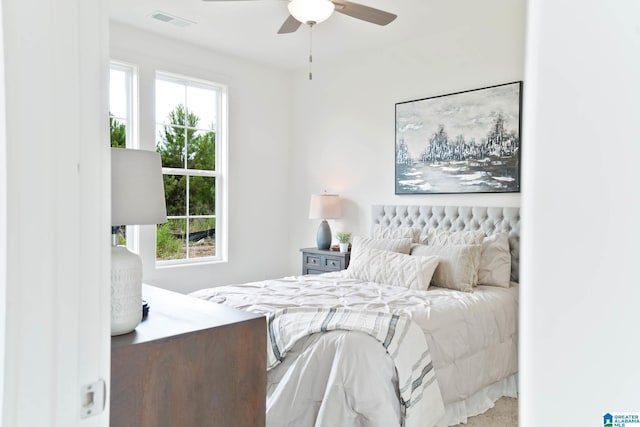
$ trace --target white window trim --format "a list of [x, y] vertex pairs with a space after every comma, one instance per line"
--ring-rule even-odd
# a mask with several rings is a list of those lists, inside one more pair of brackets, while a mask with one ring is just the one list
[[[206, 217], [216, 217], [216, 234], [215, 239], [216, 256], [170, 260], [157, 260], [154, 246], [155, 267], [159, 269], [182, 267], [196, 265], [226, 263], [228, 259], [228, 229], [227, 214], [228, 210], [227, 185], [226, 175], [228, 140], [228, 89], [226, 85], [201, 79], [194, 77], [190, 77], [160, 70], [156, 70], [154, 77], [154, 85], [157, 78], [182, 84], [210, 89], [214, 88], [219, 92], [217, 110], [215, 149], [215, 171], [201, 171], [189, 169], [189, 176], [211, 176], [216, 178], [216, 193], [215, 208], [216, 214], [211, 216], [189, 216], [189, 218]], [[163, 174], [177, 173], [182, 175], [186, 169], [178, 168], [163, 168]], [[167, 124], [159, 121], [154, 115], [154, 130], [158, 124]], [[182, 218], [176, 215], [172, 218]]]

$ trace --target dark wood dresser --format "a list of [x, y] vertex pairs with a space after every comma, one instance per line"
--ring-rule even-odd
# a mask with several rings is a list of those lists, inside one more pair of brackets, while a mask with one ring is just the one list
[[265, 317], [143, 284], [143, 298], [150, 306], [148, 317], [131, 333], [111, 338], [111, 360], [110, 427], [265, 427], [266, 383], [266, 326]]

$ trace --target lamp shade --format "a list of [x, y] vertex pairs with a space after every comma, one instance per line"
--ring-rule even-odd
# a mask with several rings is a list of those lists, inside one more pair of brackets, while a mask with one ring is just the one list
[[341, 208], [339, 195], [334, 194], [313, 194], [310, 201], [309, 218], [312, 219], [333, 219], [340, 218], [341, 214]]
[[165, 196], [163, 182], [161, 158], [160, 154], [152, 151], [112, 148], [111, 153], [111, 222], [112, 226], [129, 225], [159, 224], [167, 221]]
[[288, 7], [290, 14], [297, 20], [302, 23], [306, 24], [311, 22], [316, 24], [324, 21], [331, 16], [335, 8], [334, 4], [328, 0], [293, 0], [289, 2]]

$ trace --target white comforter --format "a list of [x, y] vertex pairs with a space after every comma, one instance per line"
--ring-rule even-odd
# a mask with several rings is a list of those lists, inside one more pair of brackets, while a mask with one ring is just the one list
[[[401, 424], [407, 427], [422, 427], [426, 425], [434, 425], [444, 416], [444, 407], [427, 344], [422, 331], [414, 322], [404, 315], [342, 308], [302, 308], [297, 307], [279, 310], [269, 315], [267, 324], [269, 340], [267, 369], [277, 366], [300, 339], [314, 334], [332, 331], [353, 331], [362, 332], [375, 339], [383, 346], [393, 362], [396, 373], [401, 406]], [[351, 376], [355, 378], [369, 376], [370, 370], [355, 366], [358, 370]], [[342, 384], [341, 388], [353, 388], [352, 382]], [[383, 357], [379, 364], [387, 364], [387, 359]], [[352, 357], [357, 356], [359, 350], [350, 353]], [[359, 414], [370, 419], [372, 414]], [[391, 376], [386, 383], [393, 384]], [[345, 399], [344, 403], [349, 407], [349, 401]], [[382, 401], [382, 405], [388, 402]]]
[[[425, 335], [444, 403], [451, 404], [468, 399], [480, 390], [517, 373], [517, 315], [518, 299], [517, 286], [506, 288], [479, 286], [471, 293], [435, 288], [423, 292], [399, 287], [392, 287], [345, 278], [344, 272], [312, 276], [300, 276], [206, 289], [196, 292], [191, 295], [245, 310], [265, 314], [289, 307], [336, 307], [405, 314], [418, 324]], [[402, 417], [397, 388], [397, 378], [393, 364], [383, 347], [376, 341], [359, 332], [334, 331], [310, 336], [298, 341], [281, 364], [269, 372], [268, 381], [267, 423], [269, 427], [340, 426], [354, 425], [388, 427], [400, 425]], [[370, 373], [364, 376], [355, 376], [360, 368]]]

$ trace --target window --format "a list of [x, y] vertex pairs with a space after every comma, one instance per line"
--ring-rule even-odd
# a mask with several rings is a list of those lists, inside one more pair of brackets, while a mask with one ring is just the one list
[[134, 130], [135, 123], [134, 122], [135, 82], [135, 68], [127, 64], [112, 62], [110, 68], [109, 101], [110, 100], [109, 114], [111, 137], [111, 147], [127, 148], [132, 148], [135, 146], [134, 135], [136, 134]]
[[156, 149], [161, 155], [162, 159], [168, 222], [158, 226], [156, 238], [156, 259], [161, 264], [171, 264], [222, 259], [222, 233], [223, 229], [220, 215], [222, 202], [221, 145], [223, 139], [226, 90], [223, 86], [179, 76], [157, 72], [155, 85], [156, 119]]
[[[132, 148], [137, 147], [135, 106], [137, 101], [136, 80], [137, 75], [136, 68], [132, 65], [116, 62], [110, 62], [109, 98], [109, 114], [111, 147], [122, 148]], [[117, 234], [117, 244], [125, 246], [137, 253], [139, 252], [137, 234], [138, 230], [136, 226], [126, 226], [122, 225]]]

